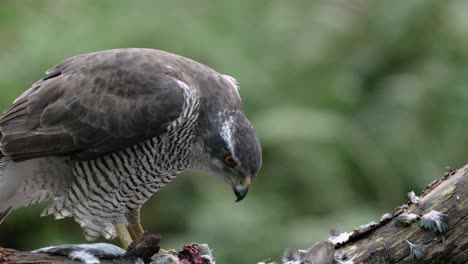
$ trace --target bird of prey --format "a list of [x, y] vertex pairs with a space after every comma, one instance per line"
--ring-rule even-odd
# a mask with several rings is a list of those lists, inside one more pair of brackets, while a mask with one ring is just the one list
[[187, 58], [167, 52], [151, 49], [132, 48], [108, 50], [74, 56], [56, 65], [13, 102], [0, 119], [0, 223], [12, 209], [51, 200], [52, 204], [41, 215], [53, 215], [57, 219], [73, 217], [83, 230], [86, 238], [91, 240], [103, 235], [107, 240], [118, 236], [126, 247], [132, 240], [128, 228], [137, 239], [144, 231], [140, 224], [140, 208], [151, 196], [171, 181], [181, 172], [188, 169], [201, 170], [220, 177], [233, 188], [239, 202], [245, 197], [252, 180], [257, 175], [262, 163], [261, 147], [254, 129], [244, 114], [236, 80], [232, 77], [219, 73], [207, 66]]

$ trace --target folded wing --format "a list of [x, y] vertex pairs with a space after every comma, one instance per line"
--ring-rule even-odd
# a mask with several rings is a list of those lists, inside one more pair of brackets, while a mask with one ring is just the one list
[[52, 155], [72, 155], [78, 159], [91, 159], [107, 153], [120, 150], [146, 139], [160, 135], [166, 131], [167, 126], [181, 114], [184, 102], [184, 92], [180, 85], [184, 81], [190, 89], [190, 83], [171, 67], [165, 66], [173, 63], [155, 53], [143, 50], [139, 51], [114, 50], [87, 54], [70, 58], [48, 71], [45, 77], [20, 96], [4, 114], [0, 120], [0, 148], [3, 154], [17, 161]]

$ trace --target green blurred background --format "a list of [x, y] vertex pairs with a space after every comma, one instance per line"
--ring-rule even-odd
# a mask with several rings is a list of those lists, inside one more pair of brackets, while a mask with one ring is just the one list
[[[307, 248], [318, 240], [327, 239], [329, 227], [339, 226], [343, 231], [376, 219], [407, 200], [406, 193], [411, 190], [421, 191], [426, 184], [442, 175], [445, 166], [460, 167], [467, 161], [468, 144], [465, 140], [468, 126], [468, 28], [468, 1], [403, 0], [389, 1], [356, 0], [300, 1], [269, 0], [243, 1], [93, 1], [1, 1], [0, 6], [0, 108], [5, 109], [13, 99], [43, 75], [43, 71], [71, 55], [106, 49], [128, 47], [149, 47], [173, 52], [195, 59], [239, 80], [246, 112], [258, 132], [264, 151], [263, 168], [244, 203], [234, 203], [234, 196], [229, 188], [211, 176], [195, 173], [184, 173], [143, 207], [142, 222], [147, 229], [162, 234], [163, 248], [180, 248], [184, 244], [194, 241], [210, 244], [219, 263], [252, 263], [269, 258], [278, 259], [284, 248]], [[71, 219], [56, 221], [51, 217], [39, 218], [42, 205], [16, 210], [0, 227], [0, 245], [27, 250], [55, 244], [85, 242], [78, 225]]]

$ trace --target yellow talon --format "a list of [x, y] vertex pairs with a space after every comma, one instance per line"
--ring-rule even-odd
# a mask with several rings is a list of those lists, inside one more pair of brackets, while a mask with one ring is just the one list
[[116, 232], [122, 244], [122, 247], [125, 249], [129, 248], [128, 247], [133, 241], [127, 229], [126, 225], [122, 224], [117, 224], [119, 225], [115, 225]]
[[140, 223], [136, 223], [138, 224], [132, 225], [129, 226], [132, 233], [133, 233], [135, 240], [139, 238], [144, 232], [144, 230]]

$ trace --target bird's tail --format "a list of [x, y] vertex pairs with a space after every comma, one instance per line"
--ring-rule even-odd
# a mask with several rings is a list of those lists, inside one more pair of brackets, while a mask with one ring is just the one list
[[[0, 150], [0, 186], [2, 185], [2, 181], [3, 181], [5, 177], [5, 173], [7, 161], [6, 158]], [[0, 225], [6, 217], [12, 210], [13, 208], [10, 206], [5, 206], [5, 208], [2, 207], [2, 202], [0, 199]], [[0, 142], [2, 138], [2, 133], [0, 131]]]
[[[0, 187], [5, 178], [5, 174], [6, 164], [7, 163], [6, 159], [2, 154], [0, 151]], [[6, 208], [4, 208], [0, 206], [0, 225], [6, 217], [11, 211], [13, 209], [12, 206], [3, 206]], [[0, 200], [0, 205], [3, 204]]]
[[8, 213], [17, 208], [42, 202], [47, 201], [60, 196], [68, 189], [68, 185], [72, 182], [71, 178], [71, 168], [64, 160], [64, 158], [52, 157], [35, 159], [19, 162], [15, 162], [6, 157], [0, 157], [0, 223], [4, 220]]

